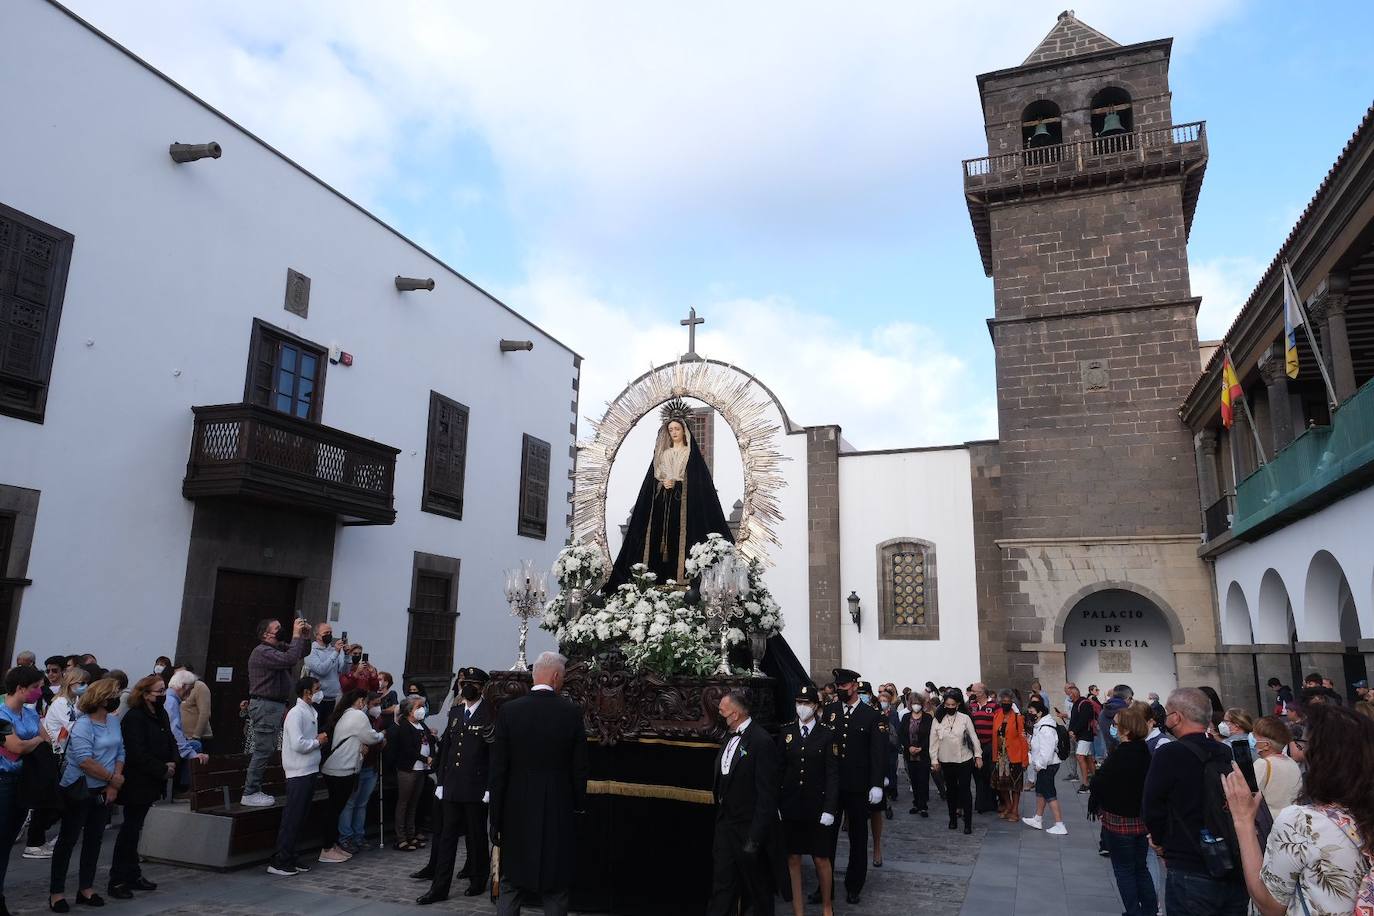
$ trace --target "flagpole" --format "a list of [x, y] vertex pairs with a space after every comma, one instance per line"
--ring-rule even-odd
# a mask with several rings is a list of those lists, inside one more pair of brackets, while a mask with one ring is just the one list
[[1284, 259], [1283, 266], [1284, 283], [1291, 289], [1288, 295], [1292, 296], [1299, 313], [1307, 338], [1312, 349], [1322, 378], [1325, 384], [1328, 395], [1330, 407], [1333, 412], [1339, 405], [1333, 384], [1327, 369], [1326, 364], [1311, 327], [1311, 321], [1299, 292], [1296, 282], [1292, 275], [1288, 262]]

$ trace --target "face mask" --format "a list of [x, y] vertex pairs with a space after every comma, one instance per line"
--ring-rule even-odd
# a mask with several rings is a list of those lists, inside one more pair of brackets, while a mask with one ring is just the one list
[[165, 666], [160, 664], [154, 666], [153, 673], [156, 674], [161, 674], [165, 671]]
[[376, 718], [380, 716], [381, 712], [381, 706], [369, 706], [368, 713], [371, 718]]
[[359, 665], [361, 662], [361, 655], [355, 655], [351, 657], [352, 664], [355, 666]]
[[413, 715], [416, 721], [423, 721], [427, 716], [427, 710], [425, 706], [421, 706], [416, 708]]
[[1248, 743], [1252, 750], [1257, 750], [1257, 740], [1254, 733], [1248, 734]]
[[120, 705], [120, 700], [117, 698], [112, 698], [104, 703], [104, 708], [107, 712], [112, 713], [117, 711]]
[[460, 695], [465, 701], [472, 702], [477, 700], [480, 696], [480, 688], [474, 684], [464, 684], [460, 689]]
[[866, 693], [861, 693], [859, 696], [860, 701], [864, 703], [868, 703], [871, 699], [870, 695]]
[[880, 708], [884, 711], [888, 711], [890, 707], [890, 703], [885, 700], [880, 701]]
[[942, 707], [947, 715], [957, 712], [957, 707], [945, 706]]
[[1072, 712], [1074, 702], [1072, 698], [1066, 697], [1064, 704], [1066, 712]]
[[1119, 734], [1117, 726], [1113, 724], [1110, 727], [1109, 732], [1111, 739], [1118, 739]]
[[26, 703], [35, 703], [42, 697], [42, 691], [41, 687], [35, 686], [26, 693]]
[[87, 690], [87, 685], [83, 684], [77, 684], [73, 689], [73, 693], [77, 696], [81, 696]]
[[1232, 733], [1230, 725], [1228, 722], [1223, 721], [1218, 728], [1219, 734], [1223, 737], [1230, 737]]
[[155, 705], [161, 706], [165, 704], [166, 696], [164, 693], [163, 695], [159, 695], [152, 698]]
[[321, 691], [316, 691], [310, 695], [309, 702], [314, 705], [318, 705], [323, 699], [323, 695]]
[[797, 704], [795, 708], [798, 720], [803, 723], [808, 722], [814, 717], [815, 712], [813, 707], [808, 704]]

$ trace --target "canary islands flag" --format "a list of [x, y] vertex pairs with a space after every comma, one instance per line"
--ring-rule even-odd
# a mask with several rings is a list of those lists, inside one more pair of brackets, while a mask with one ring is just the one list
[[1237, 377], [1228, 353], [1224, 357], [1222, 371], [1221, 412], [1223, 425], [1228, 429], [1233, 426], [1235, 405], [1243, 396], [1243, 391]]
[[1285, 260], [1283, 267], [1284, 312], [1285, 334], [1284, 340], [1286, 372], [1291, 379], [1299, 378], [1299, 362], [1297, 348], [1297, 329], [1303, 325], [1303, 313], [1298, 295], [1297, 287]]

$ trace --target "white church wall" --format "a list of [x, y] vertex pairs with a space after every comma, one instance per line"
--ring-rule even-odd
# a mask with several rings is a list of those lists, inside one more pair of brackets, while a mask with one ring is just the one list
[[[547, 568], [566, 538], [573, 353], [46, 2], [17, 0], [0, 8], [0, 115], [5, 131], [0, 201], [76, 236], [44, 424], [0, 416], [0, 483], [42, 491], [16, 644], [40, 653], [85, 650], [135, 673], [175, 648], [194, 505], [180, 494], [191, 440], [192, 406], [242, 401], [252, 319], [258, 317], [319, 344], [337, 343], [357, 357], [353, 367], [328, 367], [322, 422], [400, 448], [395, 480], [395, 526], [338, 529], [330, 600], [341, 602], [340, 624], [367, 645], [374, 664], [401, 673], [414, 550], [461, 558], [456, 655], [461, 663], [506, 668], [515, 655], [515, 629], [502, 596], [502, 569], [529, 557]], [[419, 512], [431, 388], [471, 407], [463, 520]], [[516, 535], [522, 433], [535, 435], [553, 445], [547, 540]], [[308, 320], [282, 309], [287, 268], [304, 272], [312, 281]], [[171, 141], [222, 143], [223, 158], [177, 166], [166, 153]], [[435, 291], [397, 294], [391, 280], [396, 274], [436, 278]], [[501, 354], [501, 337], [534, 340], [533, 352]], [[530, 649], [546, 648], [552, 641], [536, 630]]]
[[[968, 451], [961, 447], [917, 451], [839, 455], [841, 571], [840, 593], [857, 592], [863, 609], [860, 628], [850, 621], [846, 605], [842, 625], [842, 656], [845, 663], [876, 685], [885, 680], [917, 688], [928, 679], [940, 684], [965, 684], [977, 677], [979, 669], [971, 473]], [[939, 640], [880, 639], [877, 548], [882, 542], [910, 536], [935, 544], [939, 625]]]

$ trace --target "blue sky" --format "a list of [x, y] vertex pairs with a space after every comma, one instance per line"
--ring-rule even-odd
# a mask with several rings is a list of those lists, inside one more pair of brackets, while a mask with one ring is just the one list
[[[871, 448], [944, 443], [996, 435], [992, 353], [985, 325], [992, 303], [963, 204], [959, 160], [984, 154], [975, 74], [1018, 64], [1053, 24], [1063, 2], [966, 5], [867, 4], [857, 13], [818, 2], [691, 5], [507, 3], [496, 9], [436, 2], [187, 4], [160, 0], [69, 0], [78, 13], [584, 354], [584, 411], [592, 417], [629, 377], [685, 348], [677, 321], [693, 305], [707, 318], [698, 349], [755, 371], [802, 423], [839, 423], [854, 445]], [[1201, 335], [1219, 335], [1249, 291], [1374, 97], [1374, 73], [1367, 63], [1374, 4], [1322, 3], [1319, 15], [1299, 15], [1291, 4], [1229, 0], [1158, 0], [1147, 7], [1105, 2], [1077, 3], [1077, 16], [1123, 44], [1175, 35], [1171, 80], [1175, 121], [1207, 120], [1212, 154], [1190, 244], [1194, 293], [1204, 296]]]

